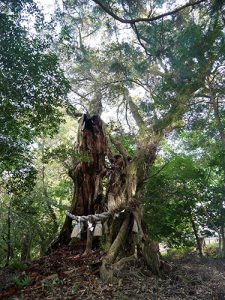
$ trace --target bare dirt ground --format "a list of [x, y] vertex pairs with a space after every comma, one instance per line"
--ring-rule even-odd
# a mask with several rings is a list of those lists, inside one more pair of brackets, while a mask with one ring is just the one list
[[81, 257], [81, 249], [74, 249], [70, 247], [66, 247], [55, 252], [50, 255], [31, 262], [27, 262], [24, 270], [19, 271], [11, 267], [0, 270], [0, 299], [67, 299], [80, 299], [85, 300], [104, 299], [113, 299], [124, 300], [129, 299], [176, 300], [180, 299], [187, 300], [191, 299], [218, 300], [225, 300], [225, 260], [208, 258], [201, 260], [195, 255], [188, 256], [183, 259], [177, 260], [169, 261], [170, 268], [159, 277], [155, 276], [146, 268], [141, 260], [132, 265], [128, 265], [122, 270], [116, 274], [117, 282], [113, 284], [107, 284], [102, 282], [99, 277], [99, 266], [103, 253], [95, 252], [88, 257]]

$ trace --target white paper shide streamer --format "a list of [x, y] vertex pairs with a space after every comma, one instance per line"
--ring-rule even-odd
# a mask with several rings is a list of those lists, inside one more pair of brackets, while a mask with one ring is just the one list
[[74, 223], [74, 227], [72, 232], [71, 234], [71, 238], [79, 238], [80, 240], [81, 236], [81, 225], [80, 218], [78, 221], [74, 220], [73, 223]]
[[88, 228], [92, 233], [94, 229], [94, 228], [93, 224], [89, 219], [88, 222]]
[[98, 221], [95, 226], [94, 230], [94, 234], [92, 235], [97, 236], [102, 236], [102, 232], [103, 232], [102, 228], [102, 224], [101, 221]]
[[132, 232], [137, 233], [138, 233], [139, 229], [138, 230], [138, 225], [136, 220], [134, 217], [133, 229], [132, 227]]

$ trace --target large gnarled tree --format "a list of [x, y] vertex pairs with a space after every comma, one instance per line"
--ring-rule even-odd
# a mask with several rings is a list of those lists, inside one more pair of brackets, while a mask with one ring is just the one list
[[[141, 201], [141, 192], [157, 154], [161, 140], [179, 125], [184, 114], [189, 108], [190, 100], [203, 85], [210, 73], [209, 60], [211, 45], [218, 40], [208, 15], [209, 1], [197, 1], [188, 3], [165, 14], [157, 14], [157, 2], [133, 1], [122, 1], [121, 5], [116, 1], [108, 4], [102, 1], [94, 1], [96, 6], [80, 0], [79, 10], [74, 3], [64, 1], [68, 14], [66, 18], [67, 24], [64, 30], [67, 42], [60, 44], [59, 50], [68, 49], [68, 39], [73, 43], [75, 51], [69, 50], [67, 57], [63, 56], [76, 100], [85, 111], [80, 120], [77, 147], [77, 151], [85, 157], [75, 162], [69, 173], [74, 183], [74, 194], [70, 212], [74, 215], [86, 216], [107, 211], [110, 215], [107, 221], [108, 227], [106, 238], [109, 244], [109, 249], [103, 261], [101, 270], [102, 278], [112, 278], [114, 268], [107, 268], [108, 264], [118, 268], [128, 260], [143, 256], [153, 272], [159, 273], [160, 265], [157, 244], [149, 239], [147, 226], [144, 221], [143, 208]], [[53, 248], [69, 242], [72, 229], [72, 220], [68, 215], [58, 238], [51, 246]], [[116, 106], [113, 111], [118, 118], [111, 118], [115, 129], [110, 131], [109, 126], [104, 124], [101, 118], [102, 108], [111, 109]], [[133, 144], [133, 155], [129, 154], [123, 144], [120, 134], [132, 136]], [[86, 253], [90, 251], [92, 242], [92, 234], [87, 227], [87, 241]], [[89, 36], [93, 34], [98, 44], [91, 47]], [[197, 17], [191, 14], [191, 8], [199, 8]], [[121, 126], [127, 127], [132, 131], [128, 134]], [[107, 33], [108, 41], [100, 41]], [[134, 96], [136, 90], [140, 91], [140, 96]], [[124, 118], [122, 122], [120, 118], [123, 112]], [[121, 30], [128, 33], [121, 35]]]

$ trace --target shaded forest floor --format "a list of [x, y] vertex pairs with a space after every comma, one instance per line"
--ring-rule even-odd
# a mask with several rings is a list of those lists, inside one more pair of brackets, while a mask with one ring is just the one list
[[192, 255], [179, 260], [168, 261], [171, 267], [160, 277], [156, 277], [146, 268], [141, 260], [132, 265], [128, 265], [116, 275], [118, 280], [116, 284], [107, 284], [102, 282], [99, 278], [99, 267], [101, 258], [104, 253], [94, 252], [88, 257], [81, 257], [82, 247], [73, 249], [71, 246], [59, 250], [48, 256], [26, 263], [25, 270], [20, 270], [10, 267], [0, 270], [0, 299], [80, 299], [84, 300], [105, 299], [120, 299], [118, 300], [132, 299], [173, 300], [184, 299], [225, 300], [225, 260], [208, 258], [201, 260], [196, 256]]

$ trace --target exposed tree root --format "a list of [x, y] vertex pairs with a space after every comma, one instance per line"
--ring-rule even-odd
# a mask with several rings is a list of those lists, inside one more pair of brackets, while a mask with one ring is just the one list
[[[143, 232], [141, 229], [134, 241], [134, 237], [132, 236], [132, 232], [129, 227], [130, 221], [133, 214], [129, 213], [125, 217], [119, 231], [108, 252], [104, 259], [103, 258], [102, 265], [100, 271], [100, 275], [103, 280], [111, 282], [115, 281], [115, 273], [122, 269], [124, 265], [128, 263], [133, 262], [137, 259], [137, 250], [138, 242], [140, 244], [140, 239], [142, 239], [140, 253], [143, 256], [146, 263], [153, 273], [159, 275], [160, 271], [160, 267], [161, 263], [159, 259], [159, 254], [158, 243], [152, 241], [148, 239], [143, 240]], [[133, 239], [133, 243], [134, 247], [132, 247], [133, 251], [133, 255], [123, 257], [116, 261], [120, 255], [124, 255], [123, 251], [120, 251], [123, 245], [128, 241], [127, 234]], [[139, 217], [136, 212], [135, 216], [139, 226], [141, 226], [141, 222]]]
[[110, 264], [114, 263], [118, 254], [122, 244], [124, 241], [127, 231], [130, 219], [130, 214], [127, 214], [117, 235], [117, 236], [113, 242], [105, 258], [105, 261], [109, 264]]
[[117, 262], [113, 265], [114, 269], [117, 271], [121, 270], [124, 266], [132, 262], [135, 262], [137, 260], [137, 256], [134, 254], [128, 257], [124, 257], [122, 258]]
[[159, 275], [160, 273], [160, 263], [159, 254], [158, 243], [154, 241], [150, 240], [146, 240], [148, 241], [145, 241], [144, 246], [143, 244], [142, 254], [147, 265], [153, 273]]
[[113, 269], [113, 265], [112, 265], [115, 261], [116, 259], [122, 244], [124, 241], [127, 231], [130, 219], [130, 214], [127, 214], [117, 235], [108, 252], [104, 259], [103, 259], [101, 268], [100, 269], [100, 275], [103, 280], [112, 282], [114, 280]]

